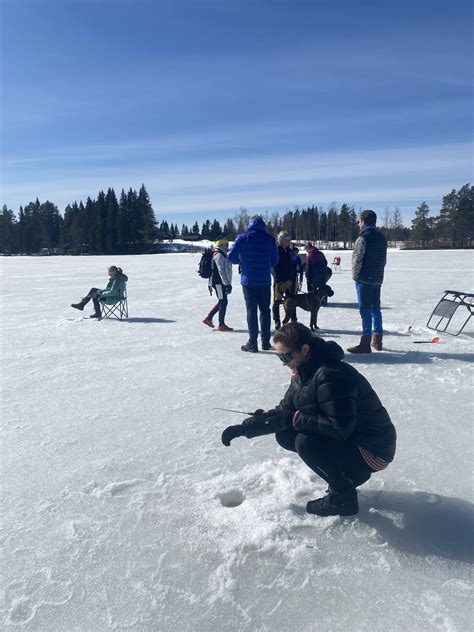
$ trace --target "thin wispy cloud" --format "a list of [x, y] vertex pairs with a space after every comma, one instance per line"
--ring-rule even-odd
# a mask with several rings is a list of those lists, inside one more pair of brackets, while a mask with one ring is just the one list
[[[431, 2], [429, 13], [421, 0], [403, 4], [403, 11], [393, 3], [335, 1], [331, 3], [307, 2], [249, 3], [243, 0], [233, 2], [155, 3], [145, 1], [44, 3], [27, 0], [5, 5], [3, 34], [2, 201], [15, 210], [36, 197], [56, 202], [62, 210], [68, 202], [83, 200], [112, 185], [117, 191], [146, 184], [158, 214], [173, 221], [213, 212], [220, 220], [244, 206], [257, 211], [340, 201], [383, 208], [387, 205], [405, 207], [407, 220], [423, 198], [436, 208], [444, 194], [472, 179], [472, 113], [469, 2]], [[17, 37], [28, 29], [30, 38]]]
[[123, 187], [138, 188], [143, 180], [146, 184], [153, 202], [161, 215], [173, 220], [173, 214], [200, 214], [207, 211], [232, 214], [243, 206], [258, 210], [271, 207], [283, 210], [294, 205], [323, 204], [336, 200], [357, 204], [368, 202], [394, 206], [410, 200], [420, 202], [426, 199], [439, 204], [442, 196], [448, 192], [459, 173], [468, 174], [471, 167], [471, 148], [469, 142], [413, 148], [353, 152], [312, 153], [220, 160], [206, 160], [147, 163], [118, 167], [105, 165], [99, 170], [95, 167], [84, 167], [80, 176], [65, 170], [60, 178], [44, 170], [41, 178], [28, 183], [31, 193], [29, 198], [24, 182], [5, 188], [12, 199], [22, 194], [26, 201], [37, 197], [51, 199], [63, 207], [68, 203], [85, 199], [89, 195], [95, 196], [99, 190], [114, 186], [118, 192]]

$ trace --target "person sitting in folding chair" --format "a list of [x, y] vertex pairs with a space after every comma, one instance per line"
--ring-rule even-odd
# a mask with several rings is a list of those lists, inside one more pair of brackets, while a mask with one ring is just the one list
[[87, 303], [92, 299], [95, 311], [89, 318], [101, 319], [101, 303], [108, 305], [112, 305], [124, 299], [126, 295], [126, 284], [129, 278], [123, 272], [122, 268], [115, 266], [108, 267], [109, 280], [106, 289], [102, 290], [94, 287], [90, 289], [86, 296], [82, 298], [80, 302], [71, 304], [71, 307], [82, 311]]

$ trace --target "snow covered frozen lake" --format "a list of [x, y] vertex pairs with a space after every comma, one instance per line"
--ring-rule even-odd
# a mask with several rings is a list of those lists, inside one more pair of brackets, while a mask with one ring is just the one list
[[[473, 499], [472, 495], [474, 318], [459, 338], [441, 334], [440, 344], [413, 344], [437, 335], [426, 328], [427, 318], [445, 289], [473, 291], [473, 253], [465, 251], [390, 252], [382, 294], [385, 333], [383, 353], [345, 357], [369, 379], [392, 417], [398, 432], [398, 450], [394, 464], [360, 488], [360, 515], [349, 518], [319, 518], [305, 514], [305, 502], [323, 493], [326, 487], [295, 455], [278, 448], [273, 436], [235, 440], [228, 449], [220, 443], [221, 430], [244, 417], [213, 410], [214, 406], [246, 410], [275, 406], [285, 392], [291, 374], [271, 352], [244, 354], [239, 348], [247, 339], [244, 303], [235, 268], [227, 321], [234, 333], [213, 332], [201, 323], [213, 301], [196, 271], [200, 255], [182, 254], [124, 257], [1, 257], [2, 431], [2, 628], [44, 632], [131, 630], [141, 632], [353, 632], [374, 629], [411, 632], [472, 630]], [[350, 252], [341, 252], [343, 270], [329, 281], [336, 294], [319, 314], [320, 334], [346, 348], [360, 336], [360, 322], [350, 270]], [[129, 321], [94, 321], [69, 307], [93, 286], [105, 287], [109, 264], [121, 265], [129, 277]], [[300, 313], [300, 321], [309, 324], [309, 313]]]

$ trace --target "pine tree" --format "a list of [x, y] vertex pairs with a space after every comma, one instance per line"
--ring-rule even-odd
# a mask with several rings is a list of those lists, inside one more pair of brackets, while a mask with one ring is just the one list
[[201, 238], [204, 239], [211, 239], [211, 224], [209, 220], [206, 220], [202, 225], [201, 233]]
[[328, 214], [324, 211], [320, 213], [319, 220], [319, 224], [318, 241], [329, 241], [328, 228]]
[[137, 206], [137, 193], [130, 188], [127, 194], [127, 204], [129, 216], [129, 244], [132, 245], [139, 243], [141, 236], [139, 232], [142, 226], [143, 220], [139, 213], [139, 210]]
[[142, 247], [153, 242], [158, 237], [158, 233], [156, 220], [149, 196], [143, 183], [140, 188], [135, 206], [135, 211], [137, 215], [137, 221], [141, 221], [141, 225], [138, 229], [139, 243], [141, 243]]
[[348, 243], [352, 242], [352, 232], [353, 224], [352, 226], [351, 208], [345, 203], [341, 206], [339, 215], [337, 219], [337, 230], [339, 239], [343, 241], [343, 245], [344, 249], [346, 248]]
[[236, 233], [234, 224], [232, 220], [233, 219], [228, 218], [225, 223], [223, 229], [223, 233], [227, 238], [230, 241], [234, 241], [236, 236]]
[[105, 246], [105, 252], [112, 253], [117, 252], [117, 221], [119, 210], [118, 202], [113, 188], [108, 188], [105, 200], [106, 208]]
[[17, 224], [15, 216], [12, 210], [8, 209], [7, 205], [3, 205], [0, 217], [0, 252], [4, 254], [16, 254], [18, 251], [17, 228]]
[[128, 244], [130, 240], [130, 221], [127, 196], [123, 188], [122, 189], [118, 206], [116, 222], [116, 239], [118, 252], [122, 253], [126, 253], [128, 248]]
[[415, 212], [415, 218], [412, 222], [412, 231], [411, 235], [413, 240], [421, 243], [422, 248], [425, 248], [426, 244], [429, 240], [431, 236], [431, 226], [428, 217], [430, 210], [428, 205], [426, 202], [422, 202]]
[[104, 254], [106, 247], [106, 234], [107, 210], [106, 197], [104, 191], [99, 191], [97, 198], [94, 203], [94, 218], [95, 222], [93, 242], [92, 246], [96, 254]]
[[218, 220], [214, 219], [211, 225], [210, 230], [210, 238], [211, 240], [215, 240], [220, 236], [223, 234], [221, 226]]

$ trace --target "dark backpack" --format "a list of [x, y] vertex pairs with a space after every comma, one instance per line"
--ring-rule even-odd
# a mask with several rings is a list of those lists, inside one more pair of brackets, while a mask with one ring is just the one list
[[209, 279], [212, 274], [213, 253], [211, 249], [206, 248], [203, 253], [200, 260], [198, 268], [198, 275], [202, 278]]

